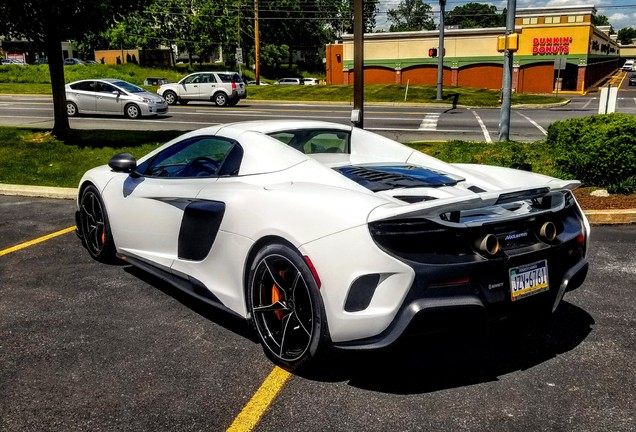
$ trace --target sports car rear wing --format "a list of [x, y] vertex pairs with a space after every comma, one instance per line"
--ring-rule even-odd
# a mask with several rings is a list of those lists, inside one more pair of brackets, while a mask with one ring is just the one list
[[553, 187], [517, 188], [476, 193], [472, 196], [451, 197], [409, 204], [388, 204], [375, 208], [369, 215], [369, 223], [381, 220], [423, 218], [444, 224], [473, 226], [495, 221], [510, 220], [526, 217], [531, 214], [556, 212], [575, 201], [570, 191], [579, 185], [579, 181], [562, 181], [558, 180], [549, 185]]

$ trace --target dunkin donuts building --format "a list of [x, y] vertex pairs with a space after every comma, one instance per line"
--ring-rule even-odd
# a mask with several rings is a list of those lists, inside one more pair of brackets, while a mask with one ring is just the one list
[[[515, 31], [517, 40], [513, 58], [513, 91], [524, 93], [551, 93], [556, 91], [582, 93], [620, 66], [618, 43], [609, 34], [609, 26], [599, 27], [592, 26], [592, 18], [596, 13], [595, 6], [578, 6], [517, 9]], [[436, 55], [439, 39], [439, 31], [415, 31], [411, 32], [377, 33], [365, 34], [364, 51], [365, 83], [422, 84], [436, 85], [438, 59]], [[483, 29], [445, 29], [444, 46], [445, 50], [443, 82], [445, 87], [461, 86], [494, 89], [501, 89], [503, 64], [502, 39], [506, 28], [487, 28]], [[353, 35], [345, 35], [341, 43], [326, 45], [327, 84], [352, 84], [354, 79], [353, 66]]]

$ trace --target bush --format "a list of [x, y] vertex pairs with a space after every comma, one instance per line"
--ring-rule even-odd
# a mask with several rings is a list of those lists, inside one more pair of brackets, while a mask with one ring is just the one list
[[555, 122], [549, 127], [546, 142], [556, 156], [555, 164], [560, 176], [579, 179], [584, 185], [604, 187], [613, 190], [629, 193], [634, 191], [634, 177], [636, 177], [636, 117], [631, 115], [614, 113], [605, 115], [598, 115], [582, 118], [576, 118]]

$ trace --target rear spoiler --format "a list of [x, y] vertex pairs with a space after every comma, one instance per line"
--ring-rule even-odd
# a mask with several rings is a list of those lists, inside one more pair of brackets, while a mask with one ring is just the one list
[[[427, 201], [407, 205], [389, 204], [375, 208], [369, 215], [369, 223], [382, 220], [418, 218], [424, 218], [440, 222], [445, 221], [455, 223], [459, 223], [461, 219], [461, 212], [471, 211], [481, 209], [489, 209], [490, 211], [484, 212], [483, 221], [498, 219], [509, 219], [526, 216], [530, 213], [559, 211], [566, 204], [561, 191], [575, 189], [580, 183], [576, 181], [559, 181], [559, 187], [555, 188], [546, 187], [518, 188], [484, 192], [472, 195]], [[518, 206], [517, 211], [511, 210], [514, 203], [531, 201], [537, 204], [523, 207]]]

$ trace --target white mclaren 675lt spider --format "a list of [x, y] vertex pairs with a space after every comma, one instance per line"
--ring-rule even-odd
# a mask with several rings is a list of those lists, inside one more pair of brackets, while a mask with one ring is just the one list
[[582, 285], [588, 269], [589, 225], [571, 191], [580, 183], [507, 168], [469, 164], [449, 164], [371, 132], [344, 125], [314, 121], [257, 121], [218, 125], [190, 132], [169, 142], [137, 160], [127, 153], [115, 155], [108, 164], [87, 171], [79, 185], [77, 220], [78, 233], [92, 257], [99, 261], [120, 261], [137, 266], [202, 300], [253, 323], [267, 357], [289, 371], [307, 366], [328, 348], [360, 350], [384, 348], [407, 334], [426, 333], [470, 315], [486, 323], [526, 314], [547, 317], [556, 310], [565, 293]]

